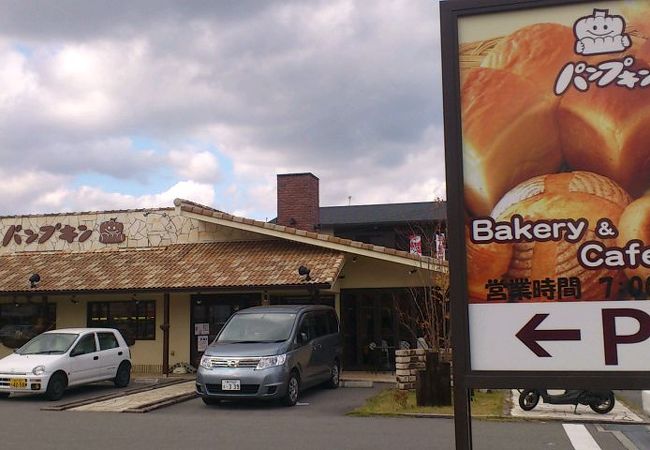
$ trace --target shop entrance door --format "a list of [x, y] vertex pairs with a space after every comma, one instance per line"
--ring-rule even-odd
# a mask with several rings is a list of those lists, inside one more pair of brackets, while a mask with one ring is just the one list
[[204, 351], [208, 344], [212, 342], [230, 316], [236, 311], [253, 306], [261, 305], [261, 294], [217, 294], [213, 295], [193, 295], [191, 303], [190, 343], [191, 347], [190, 352], [191, 365], [197, 369]]
[[394, 371], [394, 353], [396, 344], [399, 340], [399, 322], [391, 290], [363, 290], [349, 290], [341, 292], [341, 314], [343, 338], [343, 364], [345, 369], [352, 370]]

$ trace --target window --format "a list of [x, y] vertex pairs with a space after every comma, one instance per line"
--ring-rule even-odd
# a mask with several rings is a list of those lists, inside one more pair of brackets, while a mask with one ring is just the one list
[[9, 348], [17, 348], [22, 346], [32, 338], [42, 333], [56, 328], [56, 304], [39, 302], [41, 303], [18, 303], [0, 304], [0, 342], [5, 346]]
[[331, 334], [340, 332], [339, 331], [339, 326], [335, 311], [329, 311], [325, 314], [327, 314], [328, 329]]
[[306, 314], [303, 318], [300, 327], [299, 331], [299, 335], [303, 334], [308, 338], [302, 343], [309, 342], [314, 337], [313, 335], [312, 314]]
[[325, 312], [317, 312], [312, 315], [314, 325], [315, 337], [324, 336], [328, 334], [328, 326], [327, 317]]
[[117, 302], [90, 302], [88, 305], [88, 314], [87, 323], [88, 327], [113, 328], [118, 329], [129, 345], [135, 340], [155, 340], [155, 323], [156, 315], [155, 306], [155, 301], [119, 301]]
[[97, 334], [99, 342], [100, 350], [106, 350], [115, 348], [119, 347], [118, 341], [113, 333], [107, 332], [102, 332]]
[[74, 355], [81, 355], [96, 352], [96, 346], [95, 337], [94, 333], [91, 333], [82, 337], [71, 352], [71, 356]]

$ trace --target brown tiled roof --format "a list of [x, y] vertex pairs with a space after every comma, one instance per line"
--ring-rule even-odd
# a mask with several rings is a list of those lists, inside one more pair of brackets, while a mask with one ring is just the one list
[[[37, 252], [0, 256], [0, 292], [10, 293], [31, 292], [111, 291], [116, 290], [175, 289], [237, 288], [306, 285], [315, 284], [320, 285], [333, 283], [344, 262], [344, 255], [340, 252], [282, 240], [265, 240], [260, 241], [178, 244], [162, 247], [108, 251], [68, 253], [51, 253]], [[308, 283], [297, 272], [300, 265], [309, 266], [311, 279]], [[30, 289], [28, 279], [34, 273], [38, 273], [42, 280], [37, 288]]]
[[174, 204], [182, 211], [229, 221], [258, 227], [292, 235], [301, 236], [316, 240], [317, 241], [334, 243], [344, 245], [349, 247], [367, 250], [409, 259], [422, 263], [424, 267], [433, 267], [436, 265], [447, 268], [448, 262], [425, 256], [421, 256], [407, 252], [386, 247], [369, 244], [337, 237], [331, 235], [312, 232], [266, 222], [231, 215], [215, 209], [183, 199], [175, 199]]

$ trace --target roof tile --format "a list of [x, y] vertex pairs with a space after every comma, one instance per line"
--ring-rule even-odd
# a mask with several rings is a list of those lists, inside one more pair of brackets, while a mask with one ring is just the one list
[[[136, 250], [132, 249], [108, 252], [51, 253], [37, 252], [0, 256], [0, 292], [37, 292], [158, 289], [185, 289], [219, 287], [240, 288], [249, 287], [331, 283], [342, 266], [345, 257], [340, 252], [303, 244], [279, 240], [181, 244]], [[311, 281], [306, 283], [296, 270], [301, 264], [311, 268]], [[33, 273], [39, 273], [42, 281], [37, 289], [29, 289], [28, 277]]]

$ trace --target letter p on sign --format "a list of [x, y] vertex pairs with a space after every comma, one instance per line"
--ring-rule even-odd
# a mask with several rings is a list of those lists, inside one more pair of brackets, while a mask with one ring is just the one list
[[[650, 337], [650, 316], [643, 311], [630, 308], [613, 308], [611, 309], [602, 309], [602, 316], [603, 331], [605, 362], [606, 365], [618, 365], [618, 361], [617, 344], [630, 344], [642, 342]], [[639, 328], [636, 333], [627, 335], [618, 335], [616, 328], [616, 318], [633, 318], [639, 323]]]

